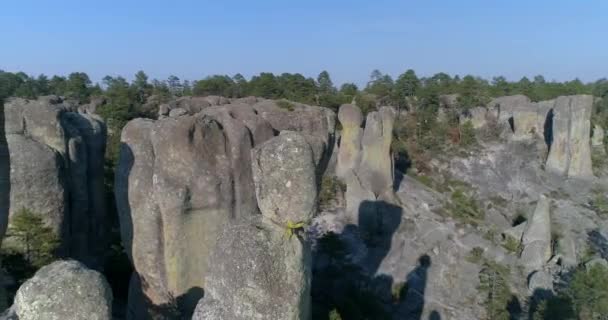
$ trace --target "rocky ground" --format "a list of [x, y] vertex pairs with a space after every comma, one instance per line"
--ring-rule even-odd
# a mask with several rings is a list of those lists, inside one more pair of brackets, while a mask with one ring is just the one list
[[[480, 282], [489, 267], [504, 268], [509, 291], [508, 312], [513, 319], [527, 319], [536, 289], [553, 287], [563, 274], [579, 264], [605, 258], [596, 247], [605, 249], [608, 226], [605, 213], [594, 203], [608, 191], [608, 181], [604, 176], [585, 179], [567, 178], [544, 170], [547, 148], [543, 138], [517, 140], [507, 131], [501, 138], [486, 140], [471, 148], [438, 155], [431, 162], [431, 172], [421, 176], [397, 175], [395, 184], [396, 204], [381, 203], [377, 213], [387, 216], [371, 235], [365, 226], [352, 224], [344, 206], [332, 205], [315, 218], [310, 235], [316, 239], [316, 256], [313, 281], [313, 308], [320, 316], [335, 308], [342, 314], [383, 314], [373, 319], [440, 319], [478, 319], [491, 318], [486, 307], [487, 293]], [[550, 221], [541, 221], [542, 232], [530, 229], [529, 234], [547, 233], [551, 253], [539, 270], [529, 270], [522, 237], [529, 220], [535, 218], [539, 199], [544, 196], [547, 200], [547, 215]], [[531, 274], [539, 271], [548, 275], [545, 279]], [[370, 305], [365, 305], [365, 301], [375, 301]]]
[[[574, 267], [596, 264], [608, 265], [608, 184], [602, 128], [590, 129], [590, 96], [570, 96], [532, 104], [525, 96], [503, 97], [462, 114], [460, 119], [474, 127], [477, 142], [467, 146], [451, 146], [433, 154], [425, 172], [395, 170], [392, 144], [398, 119], [396, 109], [386, 106], [364, 115], [356, 105], [343, 105], [337, 115], [329, 109], [289, 102], [254, 98], [234, 99], [211, 97], [184, 97], [160, 106], [157, 119], [134, 119], [123, 128], [114, 188], [123, 245], [133, 270], [128, 290], [112, 296], [102, 275], [86, 267], [98, 268], [97, 244], [109, 239], [94, 234], [108, 227], [95, 202], [103, 200], [101, 163], [98, 158], [106, 138], [105, 126], [94, 114], [98, 102], [79, 107], [52, 96], [35, 100], [13, 99], [5, 107], [0, 145], [0, 169], [6, 174], [0, 188], [11, 196], [0, 199], [1, 232], [20, 207], [28, 205], [25, 189], [48, 190], [31, 199], [33, 209], [41, 209], [46, 202], [58, 207], [52, 212], [35, 210], [52, 228], [71, 232], [60, 239], [68, 249], [64, 256], [85, 262], [63, 261], [44, 267], [18, 290], [16, 302], [0, 319], [37, 319], [34, 313], [62, 319], [80, 319], [88, 311], [94, 319], [109, 319], [114, 305], [114, 317], [130, 319], [414, 319], [527, 319], [542, 298], [550, 297]], [[76, 247], [74, 237], [86, 239], [87, 248]], [[70, 315], [66, 310], [78, 299], [83, 301]], [[64, 301], [58, 293], [73, 301]]]

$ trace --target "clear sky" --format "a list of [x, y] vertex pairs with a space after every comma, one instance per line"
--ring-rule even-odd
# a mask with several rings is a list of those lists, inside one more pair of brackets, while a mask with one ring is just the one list
[[585, 82], [608, 76], [608, 0], [495, 0], [420, 0], [416, 1], [378, 0], [373, 1], [343, 0], [218, 0], [214, 1], [122, 0], [0, 0], [0, 69], [37, 74], [65, 74], [75, 71], [86, 71], [95, 81], [106, 75], [122, 75], [129, 78], [141, 68], [152, 78], [164, 79], [172, 73], [183, 79], [196, 80], [211, 74], [234, 74], [239, 72], [247, 77], [260, 72], [298, 72], [315, 77], [322, 70], [328, 70], [336, 84], [351, 81], [361, 84], [366, 82], [372, 69], [377, 69], [395, 76], [411, 67], [423, 76], [441, 72], [486, 76], [503, 75], [512, 80], [543, 73], [547, 80], [566, 80], [578, 77]]

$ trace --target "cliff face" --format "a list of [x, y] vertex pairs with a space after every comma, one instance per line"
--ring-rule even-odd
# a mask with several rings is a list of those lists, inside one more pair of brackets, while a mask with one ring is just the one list
[[[331, 152], [328, 147], [333, 136], [332, 117], [322, 108], [299, 105], [292, 111], [283, 110], [272, 101], [254, 99], [250, 104], [238, 102], [224, 105], [208, 105], [199, 110], [184, 110], [156, 121], [139, 119], [129, 122], [122, 132], [120, 159], [116, 174], [115, 191], [123, 241], [136, 271], [131, 282], [128, 313], [132, 319], [146, 319], [158, 314], [169, 318], [176, 312], [191, 314], [206, 288], [220, 280], [206, 275], [210, 272], [220, 277], [233, 266], [254, 267], [246, 261], [232, 261], [241, 255], [230, 256], [230, 250], [245, 249], [255, 243], [241, 243], [250, 240], [237, 238], [241, 230], [247, 234], [256, 230], [249, 221], [259, 219], [261, 210], [265, 217], [282, 226], [300, 221], [298, 214], [312, 215], [316, 207], [318, 182]], [[283, 162], [283, 151], [308, 152], [299, 159], [306, 162], [306, 173]], [[283, 248], [278, 244], [277, 227], [270, 223], [267, 236], [261, 233], [253, 238], [269, 238], [269, 253]], [[297, 180], [286, 186], [259, 184], [275, 174], [284, 174]], [[281, 141], [280, 148], [265, 156], [253, 156], [255, 146], [267, 146], [273, 141]], [[294, 193], [284, 199], [276, 199], [291, 187], [296, 189], [306, 185], [310, 192]], [[293, 260], [294, 268], [306, 270], [305, 262]], [[256, 180], [254, 168], [263, 168], [264, 174]], [[228, 293], [216, 286], [215, 293], [219, 298]], [[292, 142], [288, 130], [300, 131]], [[269, 270], [254, 268], [252, 277]], [[232, 225], [245, 228], [229, 232]], [[268, 292], [269, 298], [279, 298], [276, 294]], [[294, 244], [304, 255], [306, 250]], [[289, 271], [280, 269], [278, 276]], [[224, 260], [216, 260], [228, 253]], [[273, 139], [275, 132], [282, 135]], [[243, 247], [230, 249], [235, 244]]]
[[4, 180], [0, 182], [0, 193], [10, 196], [0, 201], [5, 211], [4, 220], [7, 206], [9, 218], [21, 209], [26, 208], [42, 216], [46, 222], [61, 236], [62, 253], [97, 267], [101, 262], [107, 242], [109, 222], [106, 212], [103, 178], [103, 169], [106, 138], [106, 127], [102, 120], [94, 115], [78, 113], [72, 106], [56, 96], [47, 96], [37, 100], [11, 99], [5, 103], [2, 123], [3, 129], [0, 147], [0, 170], [9, 171]]

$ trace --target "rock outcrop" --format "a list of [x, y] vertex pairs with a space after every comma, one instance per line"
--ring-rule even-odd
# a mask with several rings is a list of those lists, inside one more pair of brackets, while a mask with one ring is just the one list
[[550, 200], [543, 195], [541, 195], [533, 215], [527, 223], [526, 227], [523, 233], [522, 244], [523, 248], [520, 259], [523, 266], [528, 274], [535, 271], [541, 270], [550, 259], [552, 255], [551, 230]]
[[103, 276], [98, 272], [88, 269], [80, 263], [75, 261], [58, 261], [44, 267], [37, 272], [34, 277], [24, 283], [17, 292], [12, 309], [19, 320], [80, 320], [84, 319], [97, 320], [112, 320], [112, 293], [110, 287]]
[[[223, 225], [232, 219], [256, 213], [256, 205], [252, 185], [250, 160], [241, 158], [251, 150], [251, 136], [242, 124], [235, 124], [229, 133], [229, 122], [225, 126], [215, 118], [203, 115], [163, 119], [158, 121], [138, 119], [129, 122], [122, 132], [122, 144], [119, 163], [117, 168], [115, 191], [120, 219], [123, 242], [137, 273], [131, 283], [128, 314], [133, 319], [148, 319], [156, 311], [163, 317], [165, 311], [170, 312], [174, 299], [178, 299], [180, 310], [192, 310], [199, 298], [209, 254]], [[237, 194], [236, 190], [247, 185], [251, 189], [249, 193]], [[233, 166], [240, 159], [238, 166]]]
[[359, 207], [363, 201], [372, 201], [380, 199], [389, 201], [393, 199], [391, 195], [393, 191], [393, 161], [391, 151], [392, 134], [396, 111], [390, 107], [383, 107], [378, 111], [370, 112], [367, 116], [365, 128], [361, 130], [360, 125], [362, 120], [360, 110], [355, 105], [343, 105], [340, 109], [339, 116], [343, 129], [338, 154], [338, 164], [337, 175], [346, 183], [347, 189], [345, 194], [347, 214], [354, 222], [358, 221]]
[[158, 114], [159, 118], [170, 116], [174, 116], [177, 114], [195, 114], [208, 107], [229, 104], [230, 100], [226, 98], [217, 96], [196, 97], [188, 96], [179, 98], [159, 106]]
[[[328, 143], [333, 137], [332, 115], [320, 108], [305, 106], [303, 112], [280, 110], [271, 104], [264, 116], [253, 106], [241, 101], [219, 106], [209, 106], [194, 114], [189, 112], [164, 118], [157, 121], [138, 119], [129, 122], [122, 132], [122, 146], [116, 176], [115, 192], [120, 219], [123, 242], [136, 271], [131, 282], [128, 316], [133, 319], [146, 319], [157, 313], [165, 317], [171, 317], [176, 309], [186, 316], [191, 313], [206, 287], [206, 275], [215, 262], [210, 263], [211, 255], [220, 238], [224, 237], [228, 244], [230, 235], [224, 232], [228, 226], [239, 225], [259, 215], [258, 205], [264, 211], [292, 212], [296, 215], [311, 215], [316, 209], [316, 190], [325, 160], [329, 158]], [[295, 138], [296, 152], [309, 152], [311, 163], [305, 162], [300, 172], [289, 166], [289, 161], [300, 161], [300, 153], [293, 154], [289, 143], [276, 148], [286, 153], [276, 153], [260, 160], [268, 163], [252, 163], [251, 154], [253, 146], [270, 144]], [[315, 186], [309, 191], [290, 196], [285, 190], [291, 188], [281, 180], [285, 174], [294, 175], [291, 182], [293, 190], [301, 190], [302, 185], [310, 189], [310, 178]], [[254, 168], [269, 170], [263, 183], [254, 184]], [[270, 124], [273, 116], [290, 122]], [[280, 131], [281, 140], [268, 140]], [[305, 140], [306, 150], [299, 144], [301, 139]], [[288, 127], [302, 132], [286, 132]], [[283, 175], [271, 180], [275, 172]], [[312, 177], [307, 175], [312, 170]]]
[[336, 176], [344, 179], [350, 171], [354, 170], [360, 160], [361, 146], [361, 141], [363, 130], [361, 127], [363, 120], [363, 116], [359, 108], [354, 105], [341, 105], [338, 115], [338, 118], [342, 127], [337, 159]]
[[309, 319], [310, 313], [311, 252], [299, 229], [290, 230], [295, 234], [289, 235], [284, 234], [291, 223], [307, 223], [312, 218], [317, 206], [317, 186], [315, 180], [316, 175], [313, 158], [313, 150], [302, 134], [291, 132], [284, 132], [280, 135], [255, 148], [252, 154], [257, 198], [263, 215], [225, 228], [219, 237], [218, 244], [210, 259], [209, 271], [206, 277], [206, 289], [205, 296], [198, 305], [193, 319], [201, 320], [226, 319], [242, 320], [249, 319]]
[[562, 96], [552, 100], [537, 102], [532, 102], [526, 96], [517, 95], [497, 98], [491, 101], [488, 106], [496, 116], [500, 124], [509, 123], [513, 132], [512, 140], [544, 139], [547, 144], [549, 151], [546, 163], [546, 169], [564, 176], [583, 178], [592, 177], [590, 141], [591, 127], [590, 121], [593, 102], [593, 97], [588, 95]]
[[[106, 136], [106, 126], [100, 118], [94, 115], [75, 112], [76, 107], [55, 96], [47, 96], [37, 100], [11, 99], [4, 104], [4, 131], [2, 137], [8, 147], [10, 174], [10, 184], [0, 185], [0, 190], [3, 195], [10, 194], [9, 217], [24, 207], [40, 215], [60, 235], [62, 244], [62, 253], [94, 266], [99, 264], [107, 241], [109, 225], [109, 219], [106, 215], [103, 177]], [[0, 205], [6, 206], [6, 201], [0, 200]], [[6, 159], [4, 161], [2, 169], [6, 170]]]
[[596, 124], [593, 128], [593, 131], [591, 141], [591, 145], [594, 147], [602, 147], [604, 144], [605, 134], [604, 129], [600, 126]]
[[388, 190], [392, 190], [393, 186], [393, 161], [391, 153], [392, 132], [396, 113], [394, 109], [390, 107], [382, 107], [378, 112], [370, 112], [367, 116], [366, 125], [363, 133], [362, 144], [362, 157], [357, 169], [358, 174], [366, 189], [371, 191], [378, 197]]
[[591, 161], [591, 150], [590, 143], [591, 125], [590, 120], [593, 103], [593, 97], [588, 95], [580, 95], [576, 96], [560, 97], [556, 99], [553, 111], [553, 126], [552, 130], [553, 136], [552, 142], [546, 164], [546, 169], [570, 177], [588, 178], [593, 176]]
[[489, 112], [487, 108], [483, 107], [476, 107], [468, 110], [460, 117], [460, 122], [463, 123], [467, 121], [470, 121], [474, 129], [479, 129], [487, 125], [488, 116]]

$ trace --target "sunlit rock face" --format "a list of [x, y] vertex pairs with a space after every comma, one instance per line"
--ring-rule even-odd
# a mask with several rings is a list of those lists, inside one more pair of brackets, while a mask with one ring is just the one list
[[42, 216], [44, 220], [61, 238], [61, 254], [72, 257], [93, 266], [100, 266], [108, 239], [110, 218], [106, 216], [104, 184], [104, 157], [106, 141], [106, 125], [97, 115], [77, 112], [78, 107], [55, 96], [47, 96], [32, 100], [14, 98], [7, 101], [4, 106], [1, 125], [3, 130], [0, 140], [0, 184], [0, 211], [3, 215], [0, 227], [4, 228], [7, 216], [12, 217], [15, 213], [24, 208]]
[[311, 220], [317, 208], [317, 194], [316, 173], [313, 149], [302, 133], [284, 131], [278, 136], [256, 147], [252, 153], [253, 169], [257, 200], [262, 214], [245, 221], [225, 227], [219, 237], [218, 243], [209, 260], [209, 270], [206, 276], [205, 296], [197, 306], [193, 319], [233, 319], [237, 320], [260, 319], [310, 319], [311, 252], [302, 232], [285, 236], [286, 229], [292, 224], [305, 223]]
[[588, 178], [593, 176], [591, 161], [591, 114], [593, 102], [593, 97], [588, 95], [562, 96], [552, 100], [536, 102], [531, 102], [526, 96], [519, 95], [496, 98], [487, 105], [494, 110], [500, 123], [509, 123], [513, 133], [511, 138], [515, 140], [544, 139], [548, 148], [548, 155], [546, 163], [546, 170], [568, 177]]
[[591, 141], [592, 146], [595, 147], [600, 147], [604, 145], [604, 141], [605, 133], [604, 129], [600, 126], [596, 124], [593, 128], [593, 133]]
[[[246, 240], [238, 238], [239, 232], [230, 233], [232, 226], [243, 226], [246, 235], [256, 231], [251, 222], [261, 219], [260, 212], [278, 211], [282, 214], [295, 214], [285, 216], [289, 221], [298, 222], [297, 215], [303, 214], [312, 215], [316, 210], [318, 180], [328, 155], [328, 145], [333, 136], [333, 117], [323, 108], [299, 105], [292, 111], [280, 109], [274, 101], [253, 99], [247, 99], [223, 105], [209, 105], [197, 112], [189, 111], [171, 114], [156, 121], [136, 119], [128, 123], [122, 131], [120, 158], [116, 173], [115, 192], [120, 219], [123, 242], [135, 269], [130, 286], [128, 314], [131, 319], [149, 319], [156, 316], [172, 318], [179, 314], [191, 315], [196, 305], [206, 290], [209, 271], [217, 267], [215, 258], [228, 253], [222, 250]], [[291, 186], [279, 185], [260, 184], [254, 178], [255, 168], [263, 168], [265, 180], [278, 173], [293, 179]], [[263, 157], [251, 158], [255, 147], [289, 139], [293, 140]], [[305, 161], [307, 176], [289, 165], [287, 154], [294, 149], [299, 152], [297, 160]], [[272, 196], [285, 196], [288, 189], [298, 190], [291, 199]], [[277, 238], [274, 228], [267, 241]], [[264, 243], [266, 235], [262, 233], [256, 239]], [[281, 225], [288, 221], [267, 218]], [[225, 265], [220, 269], [230, 273], [234, 271]], [[307, 186], [312, 192], [303, 192], [299, 187]], [[234, 265], [246, 265], [246, 261], [234, 261]], [[274, 244], [269, 243], [266, 248], [272, 252]], [[234, 256], [225, 256], [234, 259], [241, 254], [237, 252]]]
[[[132, 121], [123, 129], [121, 153], [116, 175], [116, 190], [117, 206], [120, 216], [123, 241], [137, 273], [137, 279], [132, 280], [129, 301], [129, 308], [135, 319], [151, 317], [154, 311], [169, 317], [170, 308], [163, 310], [159, 306], [170, 306], [175, 297], [181, 297], [179, 309], [193, 308], [199, 299], [209, 254], [215, 243], [222, 226], [230, 220], [257, 213], [249, 157], [251, 146], [251, 135], [244, 125], [231, 123], [226, 118], [223, 126], [219, 119], [204, 115], [162, 119], [156, 122], [140, 119]], [[243, 191], [237, 197], [235, 190]]]
[[591, 160], [591, 148], [590, 143], [591, 125], [590, 121], [593, 101], [593, 97], [588, 95], [560, 97], [555, 100], [553, 111], [553, 138], [546, 164], [546, 169], [570, 177], [588, 178], [593, 176]]
[[342, 105], [338, 117], [342, 126], [342, 132], [338, 154], [337, 175], [347, 186], [345, 195], [347, 216], [355, 223], [359, 218], [359, 207], [363, 201], [372, 201], [380, 199], [391, 201], [393, 197], [393, 160], [391, 152], [392, 133], [396, 115], [396, 111], [391, 107], [382, 107], [378, 110], [367, 114], [364, 128], [361, 127], [363, 117], [358, 107], [354, 105]]
[[337, 160], [336, 175], [344, 179], [349, 171], [354, 169], [359, 162], [361, 154], [361, 141], [363, 130], [361, 127], [363, 120], [362, 114], [359, 108], [354, 105], [342, 105], [338, 114], [338, 118], [342, 128], [339, 148]]
[[542, 194], [530, 221], [527, 222], [522, 238], [522, 244], [523, 250], [520, 258], [523, 266], [528, 274], [535, 271], [541, 270], [549, 260], [552, 254], [551, 229], [550, 200]]
[[57, 261], [40, 269], [35, 275], [21, 286], [17, 292], [12, 310], [16, 319], [25, 320], [79, 320], [83, 319], [98, 320], [112, 320], [112, 291], [104, 276], [98, 272], [88, 269], [79, 262], [69, 260], [67, 261]]

